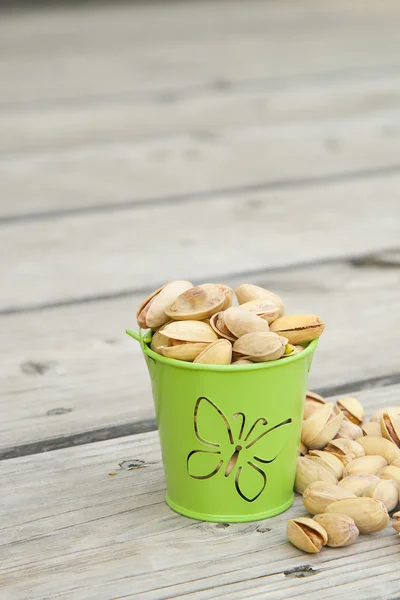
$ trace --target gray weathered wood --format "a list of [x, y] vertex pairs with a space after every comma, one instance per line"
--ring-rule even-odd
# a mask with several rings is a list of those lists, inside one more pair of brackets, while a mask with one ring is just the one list
[[[319, 598], [322, 592], [326, 598], [334, 599], [355, 597], [396, 599], [400, 584], [400, 576], [394, 565], [399, 548], [399, 537], [391, 527], [375, 535], [361, 536], [354, 546], [338, 549], [324, 548], [319, 555], [306, 555], [287, 543], [285, 529], [288, 518], [305, 514], [300, 497], [289, 511], [272, 519], [254, 523], [222, 525], [193, 521], [173, 513], [164, 502], [164, 482], [157, 433], [134, 436], [2, 462], [2, 478], [7, 483], [0, 498], [1, 529], [0, 560], [0, 586], [3, 600], [34, 600], [67, 598], [71, 600], [113, 600], [117, 598], [163, 599], [180, 597], [201, 599], [222, 598]], [[380, 405], [398, 402], [400, 386], [361, 392], [357, 395], [371, 410]], [[292, 569], [310, 565], [309, 578], [297, 578]], [[144, 461], [141, 468], [127, 470], [119, 465], [125, 462]], [[349, 568], [356, 563], [359, 569]]]
[[398, 245], [400, 237], [400, 205], [397, 192], [400, 177], [389, 176], [332, 185], [285, 190], [242, 193], [231, 197], [219, 196], [163, 205], [151, 210], [142, 206], [115, 213], [76, 215], [59, 220], [4, 225], [1, 232], [3, 245], [8, 254], [3, 253], [1, 310], [74, 300], [106, 294], [119, 294], [121, 290], [154, 287], [161, 281], [178, 278], [225, 279], [232, 274], [250, 270], [297, 264], [302, 261], [343, 257]]
[[[0, 336], [0, 361], [2, 373], [0, 391], [0, 455], [8, 456], [12, 453], [27, 452], [125, 434], [137, 426], [147, 428], [154, 417], [150, 386], [145, 364], [137, 343], [123, 333], [126, 327], [135, 327], [135, 311], [142, 297], [134, 295], [130, 297], [17, 315], [0, 317], [0, 330], [7, 334]], [[400, 291], [398, 271], [394, 268], [362, 267], [338, 264], [271, 274], [267, 277], [252, 277], [252, 282], [267, 286], [281, 294], [285, 300], [289, 312], [313, 312], [325, 318], [327, 327], [321, 339], [310, 376], [310, 389], [322, 389], [343, 386], [343, 391], [354, 388], [355, 381], [399, 374], [400, 352], [398, 341]], [[228, 281], [233, 285], [243, 282], [242, 278]]]
[[293, 3], [229, 2], [229, 20], [224, 3], [171, 3], [160, 9], [156, 4], [128, 5], [124, 3], [100, 7], [62, 8], [3, 15], [0, 24], [0, 79], [2, 83], [2, 103], [23, 105], [60, 99], [73, 101], [82, 97], [113, 96], [128, 92], [159, 91], [180, 89], [184, 86], [220, 85], [229, 80], [275, 77], [280, 79], [293, 75], [353, 67], [366, 67], [393, 64], [398, 56], [399, 46], [398, 28], [399, 8], [396, 0], [385, 2], [385, 10], [377, 9], [373, 0], [351, 8], [345, 1], [322, 5], [314, 0], [297, 5]]

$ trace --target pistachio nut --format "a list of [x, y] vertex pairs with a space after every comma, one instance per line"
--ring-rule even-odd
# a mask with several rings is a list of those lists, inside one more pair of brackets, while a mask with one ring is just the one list
[[230, 332], [226, 326], [224, 319], [224, 311], [220, 311], [211, 316], [210, 321], [210, 325], [215, 332], [216, 332], [218, 336], [228, 340], [232, 342], [236, 341], [237, 338]]
[[364, 424], [361, 428], [364, 436], [367, 436], [382, 437], [380, 422], [378, 421], [371, 421], [369, 422]]
[[344, 419], [337, 435], [338, 438], [342, 438], [354, 440], [358, 438], [363, 435], [362, 428], [357, 425], [348, 420], [349, 419], [344, 418]]
[[194, 342], [196, 343], [188, 342], [183, 342], [180, 344], [168, 346], [159, 346], [159, 353], [166, 357], [184, 361], [191, 362], [209, 345], [209, 342]]
[[282, 357], [282, 358], [289, 357], [293, 356], [305, 349], [301, 346], [294, 346], [290, 344], [286, 344], [285, 351], [285, 352]]
[[344, 438], [337, 438], [329, 442], [324, 449], [325, 451], [330, 452], [334, 454], [345, 464], [358, 457], [365, 456], [365, 452], [363, 447], [359, 442], [360, 438], [356, 441]]
[[303, 503], [307, 511], [313, 515], [323, 513], [327, 507], [334, 501], [346, 498], [355, 498], [356, 496], [350, 491], [335, 484], [331, 484], [324, 481], [316, 481], [308, 486], [303, 493]]
[[282, 300], [279, 296], [272, 292], [266, 289], [256, 285], [250, 284], [240, 284], [235, 290], [236, 295], [239, 303], [241, 305], [254, 300], [268, 300], [279, 308], [279, 316], [285, 315], [285, 309], [284, 304]]
[[311, 450], [307, 458], [323, 466], [329, 470], [339, 479], [342, 477], [344, 468], [342, 462], [334, 454], [320, 450]]
[[354, 519], [345, 514], [335, 513], [327, 513], [314, 516], [314, 520], [324, 528], [328, 535], [327, 546], [332, 547], [342, 547], [351, 545], [358, 539], [359, 531], [355, 523]]
[[272, 332], [268, 332], [254, 331], [255, 332], [248, 333], [239, 338], [233, 345], [233, 350], [240, 355], [245, 356], [254, 362], [264, 362], [279, 359], [284, 353], [287, 340]]
[[392, 462], [392, 464], [385, 467], [378, 473], [379, 477], [383, 480], [391, 480], [395, 481], [400, 487], [400, 466], [395, 466]]
[[239, 338], [251, 332], [269, 332], [269, 327], [268, 323], [256, 314], [252, 312], [246, 311], [238, 307], [231, 307], [223, 312], [223, 318], [225, 326], [228, 330], [235, 338]]
[[153, 292], [142, 302], [137, 311], [137, 322], [139, 326], [144, 329], [149, 328], [155, 329], [166, 323], [169, 319], [165, 311], [178, 296], [187, 290], [193, 287], [192, 283], [188, 281], [172, 281], [159, 288]]
[[326, 403], [318, 409], [307, 419], [303, 422], [301, 438], [302, 442], [310, 449], [321, 449], [336, 436], [340, 428], [344, 418], [344, 414], [334, 415], [332, 403]]
[[364, 436], [357, 439], [356, 442], [364, 448], [365, 455], [379, 455], [385, 458], [388, 464], [392, 464], [395, 460], [400, 459], [400, 449], [394, 444], [388, 440], [382, 437]]
[[375, 488], [376, 484], [380, 481], [380, 477], [376, 475], [370, 474], [359, 474], [357, 475], [351, 475], [343, 478], [338, 484], [339, 487], [346, 489], [354, 494], [358, 497], [366, 495], [370, 495], [370, 492]]
[[215, 313], [221, 311], [226, 302], [227, 297], [224, 290], [215, 284], [205, 284], [193, 287], [180, 294], [165, 310], [166, 315], [172, 319], [177, 320], [201, 320], [209, 318]]
[[394, 510], [398, 504], [399, 500], [399, 491], [398, 484], [394, 481], [390, 479], [385, 480], [381, 480], [375, 483], [374, 487], [368, 490], [368, 493], [363, 494], [365, 495], [382, 501], [386, 507], [387, 510], [390, 511]]
[[294, 345], [312, 341], [322, 335], [325, 325], [318, 316], [307, 314], [296, 314], [277, 318], [270, 326], [271, 331], [275, 332], [287, 338], [289, 342]]
[[211, 342], [216, 341], [218, 337], [211, 327], [211, 326], [204, 322], [193, 320], [187, 320], [185, 321], [173, 321], [165, 325], [159, 330], [162, 335], [172, 340], [172, 344], [174, 344], [174, 340], [181, 342]]
[[395, 444], [400, 449], [400, 418], [396, 417], [395, 414], [388, 411], [386, 411], [380, 416], [380, 421], [382, 436]]
[[161, 333], [160, 330], [156, 330], [152, 336], [151, 340], [150, 347], [154, 352], [161, 353], [160, 351], [160, 347], [163, 346], [169, 346], [169, 338]]
[[381, 456], [368, 455], [363, 457], [357, 458], [350, 462], [346, 467], [344, 471], [344, 476], [346, 477], [352, 475], [367, 473], [377, 475], [379, 471], [387, 465], [387, 461]]
[[335, 406], [335, 409], [337, 412], [342, 411], [347, 419], [351, 422], [357, 425], [361, 425], [365, 416], [364, 409], [362, 405], [356, 398], [350, 397], [344, 397], [338, 399]]
[[265, 320], [270, 323], [280, 316], [280, 310], [278, 306], [274, 303], [268, 300], [259, 300], [252, 300], [246, 303], [240, 304], [240, 308], [244, 310], [252, 312], [256, 314], [261, 318]]
[[307, 391], [306, 396], [304, 409], [303, 418], [306, 419], [311, 416], [312, 413], [323, 404], [326, 404], [326, 400], [321, 396], [315, 392]]
[[370, 419], [370, 422], [380, 421], [380, 419], [381, 415], [385, 412], [389, 412], [396, 417], [400, 417], [400, 406], [387, 406], [389, 407], [385, 407], [377, 409], [372, 415]]
[[379, 500], [368, 497], [357, 497], [348, 499], [338, 500], [329, 505], [326, 510], [326, 513], [344, 514], [352, 518], [361, 534], [365, 534], [374, 533], [383, 529], [389, 524], [389, 516], [385, 505]]
[[304, 457], [297, 457], [297, 465], [295, 483], [294, 488], [296, 492], [302, 494], [307, 487], [312, 483], [316, 481], [324, 481], [333, 484], [337, 484], [337, 479], [331, 471], [319, 464]]
[[227, 340], [223, 339], [219, 339], [211, 343], [201, 352], [196, 357], [193, 362], [197, 364], [222, 365], [228, 365], [231, 363], [232, 353], [232, 347], [231, 343]]
[[302, 550], [309, 553], [316, 553], [320, 551], [323, 546], [327, 544], [328, 536], [324, 528], [317, 522], [310, 518], [304, 517], [289, 520], [287, 526], [287, 536], [289, 540], [293, 545]]

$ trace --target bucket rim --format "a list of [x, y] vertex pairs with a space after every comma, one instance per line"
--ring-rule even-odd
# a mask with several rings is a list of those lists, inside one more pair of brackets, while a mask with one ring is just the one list
[[150, 332], [146, 332], [143, 336], [143, 331], [139, 329], [139, 335], [134, 331], [130, 329], [126, 329], [126, 334], [141, 342], [142, 351], [150, 358], [157, 362], [160, 362], [178, 368], [202, 371], [212, 371], [227, 372], [250, 371], [266, 369], [277, 367], [284, 367], [286, 364], [311, 357], [318, 345], [319, 337], [309, 343], [302, 352], [297, 353], [293, 356], [286, 357], [282, 360], [281, 358], [276, 360], [260, 363], [237, 365], [215, 365], [199, 364], [166, 357], [153, 351], [147, 344], [151, 339]]

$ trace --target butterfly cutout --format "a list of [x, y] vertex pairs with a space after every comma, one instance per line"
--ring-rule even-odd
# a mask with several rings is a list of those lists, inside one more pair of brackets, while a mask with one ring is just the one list
[[[225, 415], [211, 400], [203, 396], [197, 399], [194, 411], [194, 429], [196, 437], [207, 449], [196, 449], [189, 452], [187, 459], [187, 469], [190, 476], [195, 479], [201, 480], [208, 479], [223, 471], [224, 477], [228, 477], [236, 470], [234, 478], [236, 491], [242, 499], [248, 502], [254, 502], [263, 492], [267, 484], [267, 477], [264, 466], [274, 462], [286, 444], [292, 429], [290, 425], [293, 419], [287, 419], [266, 429], [268, 421], [262, 417], [254, 421], [246, 433], [246, 418], [243, 412], [233, 414], [235, 422], [233, 427]], [[213, 436], [217, 441], [208, 441], [203, 433], [210, 422], [212, 423]]]

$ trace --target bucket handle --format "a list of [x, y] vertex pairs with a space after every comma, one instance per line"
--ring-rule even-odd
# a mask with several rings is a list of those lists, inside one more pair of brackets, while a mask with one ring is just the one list
[[140, 327], [139, 330], [139, 334], [134, 331], [130, 329], [126, 329], [126, 333], [140, 343], [143, 351], [145, 351], [145, 344], [149, 343], [151, 340], [151, 331], [147, 332], [144, 336], [143, 331]]

